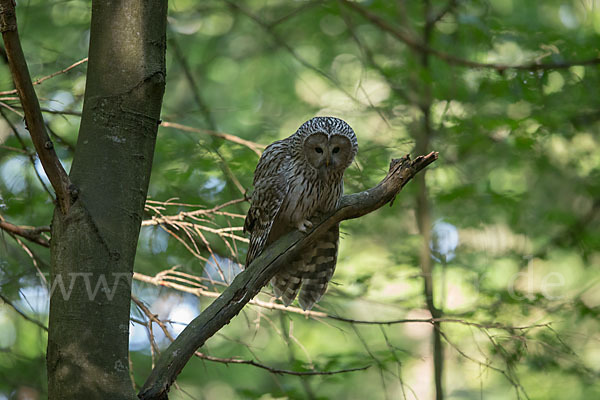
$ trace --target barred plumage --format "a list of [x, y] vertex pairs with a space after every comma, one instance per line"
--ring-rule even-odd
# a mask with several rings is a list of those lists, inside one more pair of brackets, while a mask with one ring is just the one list
[[[343, 173], [352, 162], [358, 150], [357, 138], [349, 125], [340, 119], [332, 117], [316, 117], [304, 123], [292, 136], [269, 145], [260, 159], [255, 172], [252, 203], [244, 224], [244, 230], [251, 233], [246, 266], [259, 255], [266, 246], [293, 229], [304, 231], [312, 225], [311, 220], [335, 209], [343, 192]], [[290, 305], [300, 289], [299, 302], [303, 309], [311, 309], [324, 293], [336, 266], [339, 234], [339, 227], [335, 226], [317, 239], [315, 245], [306, 250], [286, 268], [271, 280], [276, 297], [281, 297], [284, 304]]]

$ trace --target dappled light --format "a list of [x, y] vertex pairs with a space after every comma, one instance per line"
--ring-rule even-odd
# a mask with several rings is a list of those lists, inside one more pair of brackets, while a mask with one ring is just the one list
[[[376, 185], [387, 174], [391, 159], [439, 152], [439, 159], [415, 176], [391, 203], [366, 216], [341, 222], [337, 268], [322, 299], [308, 312], [295, 301], [287, 308], [268, 285], [196, 352], [170, 389], [170, 399], [562, 399], [600, 399], [600, 95], [600, 1], [347, 1], [246, 2], [173, 0], [169, 2], [166, 51], [166, 86], [146, 202], [142, 215], [124, 214], [121, 226], [108, 231], [118, 237], [132, 221], [142, 222], [132, 274], [95, 279], [85, 273], [60, 281], [51, 278], [51, 226], [58, 195], [35, 150], [8, 65], [0, 56], [0, 399], [16, 398], [23, 390], [33, 390], [32, 399], [48, 397], [46, 365], [50, 294], [64, 296], [76, 282], [99, 301], [112, 295], [119, 282], [131, 286], [130, 322], [119, 327], [129, 336], [129, 376], [137, 394], [164, 353], [188, 325], [233, 284], [245, 264], [249, 238], [243, 227], [253, 189], [253, 172], [266, 146], [291, 135], [301, 123], [315, 116], [333, 116], [346, 120], [358, 137], [359, 151], [344, 176], [344, 193], [359, 193]], [[56, 159], [69, 173], [76, 153], [89, 144], [79, 138], [88, 67], [91, 3], [83, 0], [60, 1], [34, 0], [18, 3], [19, 34]], [[121, 167], [120, 158], [98, 166], [100, 171]], [[128, 139], [117, 130], [110, 138], [116, 145]], [[131, 196], [140, 194], [124, 182], [121, 191]], [[142, 55], [124, 54], [134, 65]], [[107, 76], [102, 85], [112, 86], [114, 77]], [[129, 103], [118, 106], [135, 114]]]

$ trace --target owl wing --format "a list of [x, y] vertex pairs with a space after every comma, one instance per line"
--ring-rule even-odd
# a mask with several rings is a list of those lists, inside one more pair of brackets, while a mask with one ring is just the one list
[[255, 172], [254, 181], [254, 190], [251, 200], [251, 206], [246, 217], [243, 230], [251, 234], [245, 266], [247, 267], [263, 250], [266, 244], [274, 221], [289, 190], [289, 186], [286, 172], [289, 165], [289, 158], [286, 141], [282, 140], [274, 143], [267, 147], [260, 159]]

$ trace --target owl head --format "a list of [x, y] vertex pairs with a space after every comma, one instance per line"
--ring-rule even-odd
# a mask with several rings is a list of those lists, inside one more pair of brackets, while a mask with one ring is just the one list
[[323, 178], [333, 175], [338, 175], [344, 171], [352, 162], [358, 150], [357, 138], [351, 127], [343, 120], [333, 117], [316, 117], [302, 124], [296, 133], [297, 143], [301, 154], [305, 157], [305, 161], [312, 167], [318, 171], [319, 175]]

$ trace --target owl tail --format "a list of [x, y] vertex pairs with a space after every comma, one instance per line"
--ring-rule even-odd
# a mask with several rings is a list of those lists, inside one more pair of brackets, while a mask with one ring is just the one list
[[301, 288], [298, 300], [301, 307], [305, 310], [310, 310], [325, 292], [336, 267], [339, 233], [339, 225], [336, 225], [316, 240], [316, 244], [306, 249], [298, 259], [292, 262], [289, 267], [277, 274], [271, 281], [276, 297], [281, 298], [282, 302], [287, 306], [292, 303]]
[[296, 297], [296, 294], [300, 288], [300, 284], [302, 283], [302, 279], [298, 276], [296, 276], [287, 272], [281, 272], [271, 279], [271, 284], [273, 287], [273, 292], [275, 293], [275, 297], [279, 297], [283, 303], [288, 307]]
[[312, 251], [310, 262], [305, 265], [302, 277], [302, 286], [298, 301], [301, 307], [305, 310], [310, 310], [326, 291], [329, 282], [335, 270], [337, 260], [337, 256], [339, 237], [339, 225], [335, 225], [318, 240]]
[[297, 293], [301, 289], [298, 299], [300, 306], [305, 310], [310, 310], [326, 291], [329, 282], [334, 272], [337, 260], [337, 255], [339, 236], [339, 225], [335, 225], [327, 232], [317, 239], [315, 245], [306, 249], [297, 260], [293, 261], [290, 266], [277, 274], [271, 281], [275, 296], [281, 299], [286, 306], [290, 305], [296, 297]]
[[306, 249], [287, 267], [272, 278], [271, 283], [273, 287], [275, 296], [281, 299], [286, 306], [290, 305], [296, 297], [302, 283], [303, 270], [308, 261], [311, 257], [310, 250]]

